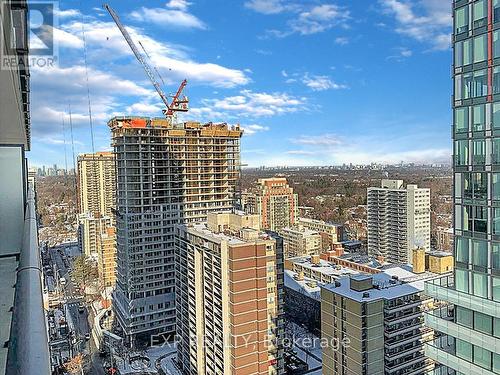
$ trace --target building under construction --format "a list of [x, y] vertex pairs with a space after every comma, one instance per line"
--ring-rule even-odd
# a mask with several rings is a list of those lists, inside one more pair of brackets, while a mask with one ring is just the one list
[[112, 143], [116, 159], [117, 187], [117, 274], [114, 302], [117, 319], [131, 345], [137, 340], [143, 339], [148, 340], [151, 334], [167, 335], [175, 331], [175, 313], [174, 296], [175, 280], [174, 257], [174, 225], [206, 220], [207, 212], [233, 209], [237, 182], [240, 176], [240, 139], [243, 131], [237, 126], [230, 127], [226, 124], [203, 124], [192, 122], [176, 124], [168, 118], [116, 117], [107, 122], [112, 134]]

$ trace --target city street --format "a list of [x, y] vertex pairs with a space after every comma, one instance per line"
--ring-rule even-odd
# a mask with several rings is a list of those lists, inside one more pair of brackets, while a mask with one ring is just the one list
[[[90, 346], [91, 327], [89, 323], [89, 313], [84, 298], [81, 294], [78, 286], [71, 280], [71, 264], [72, 258], [75, 254], [74, 245], [66, 246], [62, 245], [50, 249], [50, 256], [56, 271], [56, 283], [61, 293], [61, 302], [63, 305], [63, 310], [67, 320], [72, 337], [71, 338], [73, 353], [92, 354], [96, 349]], [[99, 374], [104, 372], [97, 372], [97, 367], [91, 372]]]

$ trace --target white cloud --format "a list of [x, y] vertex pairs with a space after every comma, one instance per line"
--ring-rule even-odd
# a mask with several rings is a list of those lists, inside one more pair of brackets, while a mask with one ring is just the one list
[[415, 142], [416, 138], [425, 140], [433, 135], [399, 136], [394, 134], [383, 136], [361, 136], [345, 138], [336, 134], [327, 133], [316, 135], [304, 135], [288, 140], [293, 144], [299, 145], [300, 148], [287, 151], [288, 154], [301, 155], [312, 160], [319, 161], [319, 164], [328, 165], [337, 165], [345, 163], [364, 164], [370, 164], [371, 162], [393, 164], [401, 162], [428, 163], [449, 163], [451, 150], [447, 148], [442, 148], [433, 146], [423, 147], [418, 145], [432, 144], [428, 142]]
[[295, 139], [292, 139], [292, 143], [301, 144], [301, 145], [318, 146], [330, 147], [339, 145], [343, 143], [342, 139], [338, 136], [334, 134], [324, 134], [319, 136], [311, 135], [303, 135]]
[[253, 10], [256, 12], [269, 15], [270, 14], [275, 14], [280, 13], [286, 10], [287, 8], [283, 3], [283, 1], [279, 0], [251, 0], [244, 3], [245, 7]]
[[398, 62], [401, 62], [410, 57], [413, 55], [413, 51], [408, 49], [404, 47], [400, 47], [395, 49], [397, 52], [397, 54], [395, 55], [391, 55], [386, 58], [388, 60], [394, 60]]
[[[248, 84], [250, 80], [243, 70], [228, 68], [218, 64], [198, 62], [191, 59], [188, 54], [189, 50], [185, 47], [161, 42], [146, 35], [134, 27], [126, 27], [134, 41], [141, 41], [156, 66], [168, 84], [176, 83], [185, 78], [191, 81], [212, 85], [216, 87], [233, 87]], [[107, 63], [118, 60], [126, 56], [133, 56], [129, 47], [115, 24], [111, 22], [93, 21], [85, 24], [87, 49], [93, 53], [96, 59], [101, 59]], [[62, 30], [76, 37], [80, 37], [82, 26], [81, 22], [72, 22], [61, 26]], [[76, 45], [67, 47], [78, 47]]]
[[302, 79], [302, 81], [306, 86], [310, 88], [314, 91], [323, 91], [331, 89], [335, 89], [336, 90], [349, 88], [345, 85], [336, 83], [337, 82], [332, 81], [330, 77], [323, 75], [309, 75], [307, 72]]
[[339, 26], [343, 28], [349, 28], [347, 22], [350, 18], [350, 12], [347, 8], [334, 4], [322, 4], [316, 5], [304, 4], [304, 2], [286, 2], [279, 0], [252, 0], [245, 3], [246, 7], [263, 14], [270, 15], [281, 13], [287, 13], [291, 15], [290, 19], [287, 22], [287, 28], [283, 30], [274, 29], [266, 30], [266, 37], [283, 38], [293, 34], [310, 35], [326, 31], [334, 27]]
[[[89, 126], [89, 120], [87, 100], [85, 66], [75, 65], [67, 67], [32, 68], [32, 129], [34, 134], [42, 140], [58, 134], [61, 130], [61, 120], [63, 115], [68, 113], [70, 104], [72, 109], [72, 119], [75, 130]], [[122, 102], [127, 98], [132, 98], [140, 103], [158, 103], [159, 99], [153, 89], [144, 88], [136, 83], [118, 76], [89, 67], [89, 87], [91, 94], [91, 100], [94, 126], [102, 128], [112, 116], [124, 113], [126, 107]], [[159, 115], [162, 108], [158, 108], [152, 115]]]
[[[295, 97], [285, 93], [275, 92], [276, 93], [255, 92], [248, 90], [241, 90], [239, 94], [215, 99], [203, 99], [200, 106], [192, 106], [186, 118], [199, 120], [200, 121], [227, 121], [231, 120], [238, 121], [242, 118], [254, 118], [269, 117], [289, 113], [293, 113], [303, 108], [306, 99], [303, 97]], [[259, 129], [250, 127], [250, 133]]]
[[288, 154], [293, 155], [315, 155], [316, 153], [312, 151], [300, 150], [290, 150], [285, 152]]
[[249, 125], [243, 125], [241, 126], [244, 131], [244, 134], [247, 135], [253, 135], [259, 132], [269, 131], [270, 129], [269, 127], [256, 124], [253, 124]]
[[308, 10], [301, 12], [295, 20], [292, 20], [290, 24], [293, 31], [305, 35], [313, 34], [325, 31], [339, 25], [345, 25], [345, 23], [350, 17], [350, 12], [346, 9], [333, 4], [323, 4], [315, 6]]
[[83, 41], [80, 37], [70, 33], [58, 28], [52, 28], [53, 32], [54, 39], [58, 44], [59, 47], [78, 48], [83, 48]]
[[389, 14], [394, 16], [397, 23], [395, 30], [396, 32], [414, 39], [420, 42], [424, 42], [432, 46], [433, 50], [447, 50], [450, 46], [450, 39], [451, 13], [449, 4], [445, 1], [441, 0], [420, 0], [416, 1], [398, 0], [379, 0], [383, 8], [385, 13]]
[[144, 22], [151, 22], [163, 27], [167, 27], [187, 29], [206, 29], [207, 27], [205, 23], [195, 16], [188, 12], [188, 6], [191, 4], [183, 0], [171, 0], [165, 6], [169, 9], [161, 8], [152, 8], [142, 7], [138, 10], [132, 12], [130, 16], [133, 20]]
[[54, 14], [56, 17], [63, 18], [72, 18], [76, 17], [81, 16], [81, 14], [79, 10], [75, 9], [70, 9], [64, 10], [56, 9], [54, 10]]
[[167, 2], [166, 7], [173, 9], [178, 9], [183, 11], [187, 11], [188, 7], [192, 4], [191, 3], [185, 0], [171, 0]]
[[345, 37], [338, 37], [335, 39], [335, 43], [339, 45], [347, 45], [349, 42], [349, 38]]

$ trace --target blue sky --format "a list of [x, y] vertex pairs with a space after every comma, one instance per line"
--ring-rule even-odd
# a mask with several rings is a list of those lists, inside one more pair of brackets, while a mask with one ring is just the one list
[[[450, 3], [444, 0], [330, 0], [258, 0], [236, 1], [211, 0], [129, 1], [110, 0], [109, 4], [116, 10], [136, 42], [141, 41], [164, 80], [166, 92], [173, 92], [184, 77], [189, 81], [186, 93], [190, 99], [191, 111], [182, 118], [191, 120], [238, 123], [246, 130], [242, 142], [242, 160], [250, 166], [301, 165], [334, 165], [346, 163], [396, 162], [448, 162], [451, 148], [450, 129], [451, 121], [450, 98], [451, 92]], [[135, 59], [108, 13], [102, 10], [100, 1], [61, 0], [59, 4], [58, 24], [54, 30], [55, 39], [59, 46], [59, 64], [54, 68], [32, 68], [32, 118], [33, 146], [29, 156], [32, 165], [53, 164], [64, 166], [65, 155], [64, 138], [69, 168], [72, 158], [67, 112], [71, 104], [76, 153], [91, 152], [91, 142], [85, 73], [82, 26], [86, 36], [88, 68], [96, 151], [110, 149], [110, 137], [106, 121], [116, 115], [161, 116], [162, 105], [141, 67]], [[67, 132], [62, 132], [64, 118]]]

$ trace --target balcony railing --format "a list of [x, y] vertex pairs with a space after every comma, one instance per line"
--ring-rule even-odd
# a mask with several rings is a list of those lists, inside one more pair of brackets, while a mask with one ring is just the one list
[[480, 297], [464, 292], [455, 289], [453, 280], [453, 276], [445, 276], [440, 278], [430, 280], [425, 282], [425, 294], [438, 300], [445, 301], [457, 305], [492, 316], [500, 316], [500, 302]]
[[45, 316], [43, 309], [40, 258], [38, 242], [37, 224], [34, 191], [30, 184], [28, 190], [24, 226], [23, 243], [17, 273], [13, 317], [6, 374], [30, 375], [34, 374], [41, 375], [50, 374], [50, 366], [48, 340]]

